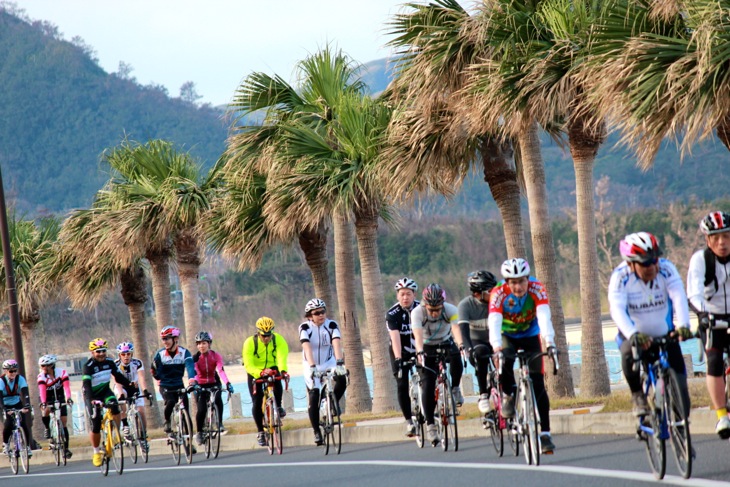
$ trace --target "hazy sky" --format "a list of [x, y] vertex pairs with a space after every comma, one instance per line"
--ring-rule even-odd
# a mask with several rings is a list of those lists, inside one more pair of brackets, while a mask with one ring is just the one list
[[154, 83], [164, 85], [172, 96], [178, 96], [181, 84], [193, 80], [203, 101], [216, 105], [229, 102], [242, 79], [254, 70], [279, 75], [291, 82], [294, 64], [330, 41], [356, 60], [363, 63], [388, 56], [391, 51], [383, 46], [389, 39], [385, 32], [387, 19], [400, 11], [405, 0], [119, 0], [12, 0], [32, 19], [48, 21], [56, 25], [67, 41], [78, 35], [96, 51], [101, 67], [108, 72], [116, 72], [121, 60], [133, 67], [132, 75], [142, 84]]

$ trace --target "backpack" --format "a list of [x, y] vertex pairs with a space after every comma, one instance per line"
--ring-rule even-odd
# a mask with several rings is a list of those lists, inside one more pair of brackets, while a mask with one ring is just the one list
[[[254, 337], [254, 355], [258, 358], [260, 358], [258, 354], [258, 349], [259, 337], [258, 332]], [[273, 345], [272, 352], [272, 357], [276, 362], [276, 345], [277, 341], [275, 335], [272, 334], [272, 341]]]
[[6, 376], [4, 373], [1, 377], [5, 385], [5, 391], [7, 391], [3, 396], [6, 397], [20, 396], [18, 391], [19, 387], [19, 374], [16, 378], [15, 383], [13, 388], [11, 389], [9, 382]]

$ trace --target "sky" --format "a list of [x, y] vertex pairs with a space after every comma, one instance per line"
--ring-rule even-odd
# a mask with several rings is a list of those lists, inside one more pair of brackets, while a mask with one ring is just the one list
[[228, 103], [242, 80], [249, 74], [256, 71], [279, 75], [292, 83], [295, 64], [329, 42], [357, 61], [363, 63], [390, 56], [391, 49], [384, 46], [390, 38], [386, 33], [388, 19], [402, 10], [403, 0], [76, 0], [11, 0], [33, 20], [44, 20], [56, 25], [67, 41], [78, 35], [95, 51], [101, 67], [108, 72], [117, 72], [120, 61], [132, 66], [131, 74], [142, 86], [152, 83], [165, 86], [171, 96], [179, 96], [181, 86], [188, 81], [194, 82], [201, 102], [216, 105]]

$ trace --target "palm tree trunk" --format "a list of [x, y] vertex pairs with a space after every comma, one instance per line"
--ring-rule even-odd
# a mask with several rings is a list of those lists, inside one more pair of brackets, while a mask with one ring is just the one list
[[337, 299], [339, 307], [338, 319], [343, 335], [342, 339], [350, 381], [347, 391], [347, 406], [348, 412], [359, 413], [370, 411], [372, 407], [372, 400], [366, 375], [363, 354], [363, 348], [360, 331], [356, 320], [355, 283], [353, 278], [355, 271], [353, 232], [351, 223], [342, 215], [337, 215], [334, 220], [335, 255]]
[[175, 237], [174, 242], [177, 256], [178, 274], [183, 295], [184, 333], [180, 340], [184, 347], [191, 350], [195, 350], [193, 339], [196, 333], [201, 330], [201, 324], [199, 286], [200, 247], [198, 241], [191, 229], [181, 232]]
[[146, 257], [150, 264], [153, 296], [155, 307], [155, 317], [158, 334], [166, 326], [172, 324], [172, 316], [170, 292], [170, 273], [169, 269], [170, 249], [147, 249]]
[[378, 413], [397, 409], [397, 400], [395, 383], [392, 378], [388, 348], [388, 334], [387, 329], [383, 322], [385, 316], [384, 299], [377, 247], [378, 211], [371, 207], [361, 206], [355, 213], [355, 224], [361, 268], [362, 284], [364, 293], [368, 334], [372, 360], [373, 382], [373, 412]]
[[526, 255], [526, 249], [523, 225], [520, 206], [520, 189], [517, 183], [517, 173], [515, 168], [507, 161], [512, 148], [506, 143], [502, 143], [490, 136], [486, 136], [481, 139], [480, 151], [482, 156], [484, 179], [488, 185], [502, 217], [508, 258], [522, 257]]
[[567, 349], [563, 312], [557, 279], [556, 258], [549, 216], [545, 173], [540, 148], [537, 122], [529, 121], [521, 131], [519, 140], [522, 157], [529, 209], [533, 251], [534, 252], [536, 275], [546, 287], [549, 296], [553, 325], [555, 329], [556, 346], [560, 352], [559, 358], [560, 366], [559, 374], [555, 377], [550, 374], [546, 374], [546, 381], [550, 394], [559, 397], [574, 396], [574, 391]]
[[[25, 364], [25, 372], [32, 406], [36, 412], [40, 411], [39, 397], [36, 383], [39, 372], [37, 346], [37, 338], [36, 333], [37, 325], [40, 320], [39, 310], [35, 308], [29, 317], [21, 313], [20, 320], [23, 349], [23, 357]], [[31, 415], [29, 413], [23, 416], [26, 421], [31, 421], [31, 433], [34, 439], [39, 439], [43, 438], [43, 425], [41, 420], [35, 421], [31, 419]], [[32, 445], [31, 438], [28, 443]]]
[[305, 256], [306, 261], [311, 273], [316, 297], [324, 300], [326, 304], [331, 305], [335, 304], [331, 300], [332, 296], [328, 271], [327, 242], [328, 227], [321, 221], [315, 230], [304, 230], [299, 235], [299, 244]]
[[[152, 356], [149, 351], [148, 344], [149, 335], [146, 324], [145, 310], [144, 306], [147, 300], [146, 283], [146, 278], [144, 270], [140, 265], [123, 271], [120, 277], [122, 298], [127, 306], [130, 317], [132, 340], [135, 346], [135, 355], [145, 364], [144, 373], [145, 382], [150, 388], [154, 383], [150, 370]], [[152, 400], [147, 413], [147, 419], [151, 428], [157, 428], [162, 426], [161, 413], [156, 400]]]
[[581, 346], [582, 351], [580, 388], [582, 395], [592, 397], [610, 394], [610, 384], [604, 348], [601, 318], [600, 291], [594, 205], [594, 188], [593, 167], [596, 154], [601, 143], [600, 139], [587, 132], [581, 120], [576, 120], [569, 128], [568, 133], [571, 153], [574, 161], [576, 180], [577, 222], [580, 278], [582, 331]]

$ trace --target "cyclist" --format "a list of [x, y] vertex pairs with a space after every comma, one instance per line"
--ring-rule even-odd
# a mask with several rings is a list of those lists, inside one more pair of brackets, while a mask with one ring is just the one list
[[[114, 388], [116, 395], [120, 402], [120, 406], [122, 410], [122, 434], [128, 438], [130, 433], [126, 413], [126, 402], [121, 399], [123, 397], [131, 397], [142, 391], [143, 396], [137, 398], [136, 403], [137, 409], [146, 432], [146, 417], [144, 397], [149, 395], [144, 375], [144, 365], [140, 359], [133, 357], [134, 351], [134, 346], [132, 342], [125, 341], [117, 345], [116, 349], [118, 356], [115, 363], [123, 374], [127, 377], [131, 384], [129, 387], [125, 387], [118, 383], [115, 383]], [[146, 447], [147, 438], [142, 438], [143, 446]]]
[[[257, 333], [247, 338], [242, 346], [242, 361], [247, 373], [247, 382], [252, 401], [252, 415], [257, 428], [257, 441], [260, 446], [266, 446], [266, 439], [263, 426], [263, 394], [264, 383], [255, 384], [255, 379], [277, 372], [286, 376], [289, 347], [283, 336], [274, 332], [275, 323], [271, 318], [264, 316], [256, 321], [255, 326]], [[275, 381], [274, 386], [274, 396], [279, 407], [278, 411], [281, 418], [286, 417], [286, 412], [282, 406], [282, 399], [283, 389], [280, 381]]]
[[[639, 370], [634, 372], [632, 346], [636, 345], [645, 351], [651, 349], [651, 339], [675, 332], [681, 340], [690, 338], [688, 301], [681, 278], [675, 266], [668, 259], [660, 258], [662, 251], [655, 236], [645, 231], [626, 235], [618, 246], [624, 262], [615, 268], [609, 281], [608, 296], [610, 313], [618, 328], [617, 342], [622, 356], [622, 369], [632, 396], [633, 411], [636, 416], [649, 414], [649, 406], [642, 390]], [[672, 343], [667, 348], [670, 366], [677, 372], [679, 385], [685, 404], [685, 412], [689, 414], [690, 401], [687, 386], [686, 371], [681, 349], [678, 343]], [[676, 328], [673, 323], [673, 312], [680, 325]]]
[[[67, 371], [63, 369], [56, 369], [57, 356], [50, 354], [41, 356], [38, 363], [41, 370], [37, 377], [37, 381], [39, 392], [42, 415], [41, 419], [44, 426], [44, 437], [47, 439], [51, 438], [50, 429], [50, 414], [53, 409], [53, 405], [55, 401], [72, 405], [70, 381]], [[72, 457], [72, 453], [68, 448], [69, 434], [67, 426], [67, 406], [63, 405], [60, 409], [61, 419], [63, 425], [65, 437], [65, 455], [67, 459]]]
[[184, 388], [183, 378], [187, 370], [189, 385], [197, 388], [197, 384], [195, 366], [190, 351], [179, 345], [180, 329], [173, 326], [165, 326], [160, 332], [160, 337], [164, 345], [154, 355], [151, 367], [152, 374], [157, 382], [164, 401], [164, 432], [171, 436], [172, 432], [170, 419], [174, 408], [180, 394], [186, 409], [190, 410], [187, 393], [180, 393], [176, 391]]
[[88, 415], [91, 419], [90, 440], [94, 451], [92, 462], [94, 466], [100, 466], [103, 458], [100, 448], [102, 414], [98, 414], [93, 407], [92, 401], [99, 401], [110, 408], [115, 422], [119, 425], [121, 411], [117, 400], [110, 387], [110, 382], [112, 375], [117, 382], [126, 387], [130, 386], [129, 380], [119, 369], [113, 360], [107, 357], [107, 351], [108, 345], [106, 340], [102, 338], [95, 338], [89, 344], [89, 349], [92, 355], [82, 367], [82, 387]]
[[417, 282], [407, 277], [403, 277], [396, 282], [395, 286], [397, 301], [386, 313], [386, 324], [390, 338], [390, 355], [393, 373], [396, 379], [399, 405], [406, 421], [406, 436], [411, 437], [415, 435], [416, 429], [413, 423], [411, 405], [409, 395], [409, 375], [412, 365], [406, 365], [415, 354], [416, 349], [410, 322], [410, 312], [420, 303], [415, 298], [415, 293], [418, 289]]
[[[495, 353], [503, 352], [504, 358], [500, 380], [504, 395], [501, 413], [506, 417], [515, 417], [514, 396], [516, 385], [513, 367], [517, 350], [522, 349], [531, 356], [542, 352], [542, 341], [547, 346], [548, 352], [554, 356], [555, 352], [554, 332], [546, 289], [538, 280], [530, 276], [530, 267], [526, 260], [519, 258], [505, 260], [500, 268], [504, 280], [491, 290], [488, 320], [491, 344]], [[534, 388], [541, 425], [540, 443], [543, 454], [554, 453], [555, 447], [550, 434], [549, 399], [545, 386], [543, 360], [529, 360], [529, 372]]]
[[[195, 417], [197, 430], [196, 441], [199, 445], [203, 443], [202, 431], [204, 426], [207, 408], [207, 404], [210, 394], [210, 389], [219, 386], [224, 381], [229, 392], [233, 393], [234, 389], [225, 372], [223, 357], [217, 352], [211, 350], [212, 336], [208, 331], [200, 331], [195, 335], [195, 340], [198, 351], [193, 357], [198, 385], [201, 389], [196, 396], [197, 412]], [[215, 397], [214, 401], [218, 416], [221, 434], [227, 433], [222, 423], [223, 407], [222, 395], [218, 393]]]
[[[433, 353], [437, 348], [442, 347], [450, 351], [448, 359], [452, 385], [452, 390], [457, 406], [461, 406], [464, 400], [459, 387], [463, 370], [463, 366], [459, 352], [463, 347], [461, 333], [458, 323], [457, 307], [452, 304], [445, 302], [446, 294], [439, 284], [431, 283], [423, 290], [420, 305], [414, 308], [411, 314], [411, 322], [417, 353], [420, 359], [421, 390], [425, 417], [429, 439], [434, 447], [439, 444], [440, 440], [434, 420], [436, 379], [438, 371], [438, 359]], [[454, 337], [459, 346], [454, 343]]]
[[[8, 359], [2, 363], [3, 374], [0, 378], [0, 395], [4, 418], [3, 439], [3, 454], [7, 454], [9, 447], [9, 440], [15, 424], [14, 419], [6, 413], [11, 410], [27, 413], [31, 409], [28, 385], [26, 380], [23, 376], [19, 375], [19, 365], [15, 359]], [[30, 430], [22, 414], [21, 416], [21, 424], [26, 436], [28, 443], [31, 437]], [[33, 455], [29, 444], [27, 448], [29, 458]]]
[[320, 447], [323, 443], [319, 428], [319, 411], [321, 383], [319, 379], [314, 377], [314, 372], [323, 372], [331, 368], [335, 367], [334, 392], [337, 402], [344, 395], [347, 385], [346, 372], [341, 344], [341, 334], [338, 324], [326, 317], [326, 305], [324, 301], [318, 298], [314, 298], [305, 303], [305, 316], [308, 320], [299, 325], [299, 336], [303, 351], [304, 378], [308, 393], [308, 411], [310, 422], [314, 432], [314, 443]]
[[476, 369], [477, 379], [480, 395], [478, 403], [478, 408], [481, 413], [489, 413], [489, 393], [487, 387], [487, 376], [489, 361], [493, 349], [489, 343], [489, 333], [487, 319], [489, 308], [489, 293], [498, 283], [493, 273], [483, 270], [468, 273], [467, 280], [472, 296], [465, 297], [458, 305], [459, 324], [465, 348], [469, 351], [469, 360]]
[[723, 354], [729, 343], [727, 330], [708, 330], [710, 313], [716, 321], [715, 325], [730, 322], [730, 291], [727, 286], [730, 273], [730, 213], [715, 211], [704, 217], [700, 223], [700, 229], [705, 236], [707, 248], [696, 252], [690, 260], [687, 281], [687, 293], [690, 305], [700, 316], [700, 330], [703, 337], [707, 358], [707, 370], [706, 383], [713, 407], [717, 416], [716, 433], [723, 439], [730, 438], [730, 421], [726, 405]]

